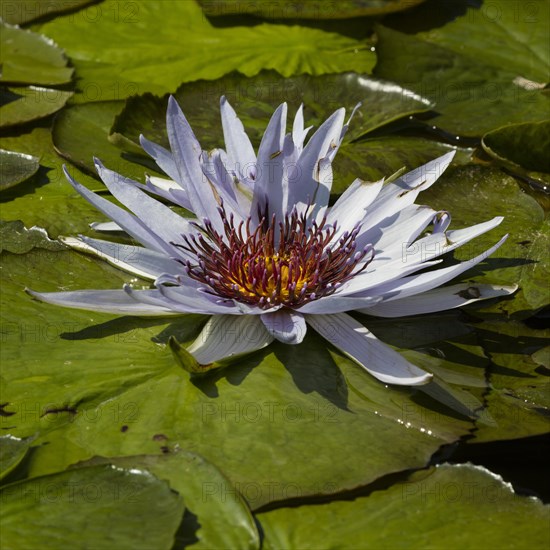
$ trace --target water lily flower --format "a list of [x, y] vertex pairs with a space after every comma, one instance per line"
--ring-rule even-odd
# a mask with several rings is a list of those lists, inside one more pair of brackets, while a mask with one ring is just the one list
[[[390, 384], [419, 385], [430, 382], [431, 375], [377, 339], [375, 335], [347, 312], [356, 311], [379, 317], [397, 317], [441, 311], [513, 292], [516, 287], [462, 284], [442, 286], [491, 255], [506, 238], [470, 260], [437, 268], [440, 257], [501, 224], [501, 216], [465, 229], [449, 230], [450, 213], [415, 204], [418, 194], [432, 185], [452, 161], [453, 151], [389, 182], [355, 180], [330, 208], [329, 202], [332, 180], [331, 164], [347, 130], [344, 108], [336, 110], [305, 143], [310, 128], [305, 128], [302, 107], [296, 113], [291, 133], [286, 133], [287, 104], [280, 105], [273, 114], [256, 153], [236, 113], [225, 98], [221, 98], [221, 114], [226, 150], [203, 151], [176, 100], [169, 98], [166, 120], [170, 151], [140, 136], [142, 147], [171, 179], [148, 177], [144, 185], [123, 176], [94, 161], [99, 175], [113, 196], [129, 210], [124, 209], [87, 189], [64, 172], [75, 190], [111, 220], [110, 227], [124, 231], [143, 246], [131, 246], [87, 237], [63, 238], [66, 245], [97, 256], [126, 271], [153, 282], [154, 288], [140, 290], [126, 284], [121, 290], [91, 290], [45, 293], [27, 291], [34, 297], [47, 303], [124, 315], [157, 316], [198, 313], [212, 316], [195, 342], [187, 350], [202, 369], [228, 357], [261, 349], [276, 339], [287, 344], [301, 343], [308, 325], [379, 380]], [[196, 218], [184, 218], [151, 195], [157, 195], [194, 213]]]

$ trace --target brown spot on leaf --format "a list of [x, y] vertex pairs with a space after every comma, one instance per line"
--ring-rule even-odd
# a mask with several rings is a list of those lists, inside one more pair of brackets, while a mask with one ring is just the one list
[[169, 438], [166, 435], [162, 434], [156, 434], [151, 438], [155, 441], [165, 441]]
[[120, 430], [120, 431], [124, 433], [125, 432], [129, 429], [128, 425], [123, 425]]

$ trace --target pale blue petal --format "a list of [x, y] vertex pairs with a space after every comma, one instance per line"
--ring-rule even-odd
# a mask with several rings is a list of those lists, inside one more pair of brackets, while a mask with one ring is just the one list
[[463, 283], [451, 286], [439, 288], [404, 298], [381, 303], [359, 310], [363, 313], [379, 317], [398, 317], [416, 315], [437, 312], [464, 306], [482, 300], [509, 295], [517, 290], [517, 285], [509, 286], [492, 285], [469, 283]]
[[95, 255], [105, 260], [118, 268], [143, 278], [153, 280], [163, 273], [180, 274], [183, 270], [183, 266], [165, 255], [145, 248], [128, 244], [123, 244], [80, 236], [79, 238], [65, 237], [59, 237], [63, 243], [77, 250]]
[[166, 119], [168, 136], [172, 152], [179, 174], [178, 181], [185, 182], [186, 190], [194, 213], [200, 220], [208, 219], [217, 231], [222, 232], [223, 227], [218, 210], [218, 205], [211, 186], [203, 176], [199, 160], [202, 153], [201, 147], [184, 115], [175, 99], [171, 95], [169, 99]]
[[173, 254], [173, 247], [167, 243], [141, 221], [130, 213], [117, 206], [111, 202], [95, 194], [74, 180], [69, 173], [65, 165], [63, 169], [66, 177], [76, 191], [106, 216], [114, 220], [123, 230], [148, 248], [169, 254]]
[[302, 342], [306, 334], [307, 329], [305, 319], [300, 313], [281, 308], [280, 310], [263, 314], [260, 318], [271, 335], [276, 339], [287, 344], [298, 344]]
[[149, 196], [131, 183], [129, 179], [104, 167], [100, 161], [96, 159], [95, 163], [98, 173], [114, 197], [131, 210], [148, 228], [165, 241], [172, 251], [172, 255], [180, 256], [185, 255], [181, 249], [174, 247], [170, 243], [183, 243], [182, 236], [196, 231], [195, 227], [186, 219], [180, 216], [158, 201]]
[[379, 303], [382, 299], [378, 297], [359, 298], [351, 296], [346, 296], [332, 295], [312, 301], [297, 309], [300, 313], [307, 314], [327, 314], [340, 313], [370, 306]]
[[122, 290], [92, 290], [59, 292], [39, 293], [26, 288], [27, 293], [39, 300], [47, 303], [70, 308], [82, 309], [120, 315], [145, 316], [164, 316], [173, 315], [178, 313], [164, 306], [136, 302]]
[[385, 383], [403, 385], [420, 385], [428, 383], [433, 376], [410, 363], [398, 353], [379, 341], [375, 336], [356, 320], [344, 313], [330, 315], [307, 315], [306, 320], [309, 325], [327, 340], [356, 362], [376, 378]]
[[255, 316], [216, 315], [211, 317], [193, 344], [187, 349], [201, 365], [207, 365], [214, 362], [252, 352], [264, 348], [275, 339], [267, 330], [259, 317]]

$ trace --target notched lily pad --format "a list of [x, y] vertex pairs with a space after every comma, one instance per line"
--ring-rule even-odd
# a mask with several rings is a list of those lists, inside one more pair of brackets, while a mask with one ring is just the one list
[[38, 158], [28, 154], [0, 149], [0, 191], [10, 188], [26, 180], [35, 174], [38, 170], [40, 165]]
[[0, 76], [0, 82], [7, 83], [45, 85], [56, 85], [69, 83], [74, 69], [67, 67], [67, 60], [63, 52], [51, 39], [28, 30], [24, 30], [14, 26], [0, 23], [1, 36], [0, 61], [2, 72]]
[[175, 533], [180, 523], [184, 510], [183, 499], [162, 481], [145, 471], [134, 468], [126, 469], [109, 465], [82, 468], [31, 479], [3, 487], [0, 492], [3, 503], [0, 518], [3, 546], [13, 548], [45, 548], [55, 550], [61, 548], [114, 548], [144, 550], [155, 548], [168, 550], [172, 547]]
[[484, 135], [482, 141], [482, 146], [487, 153], [507, 168], [520, 175], [525, 175], [534, 179], [541, 180], [550, 185], [550, 119], [538, 122], [515, 124], [496, 129]]
[[35, 248], [39, 248], [54, 251], [65, 250], [66, 248], [61, 242], [49, 239], [47, 232], [43, 228], [35, 227], [27, 229], [21, 221], [4, 221], [0, 220], [0, 253], [5, 251], [17, 254], [24, 254]]
[[[285, 78], [271, 71], [265, 71], [251, 79], [238, 74], [229, 75], [214, 82], [204, 81], [182, 85], [174, 94], [189, 120], [204, 148], [220, 147], [221, 125], [218, 105], [221, 96], [225, 95], [237, 112], [254, 144], [258, 145], [264, 130], [275, 108], [282, 102], [289, 103], [290, 119], [303, 102], [306, 126], [319, 126], [336, 108], [345, 107], [349, 114], [357, 104], [361, 103], [354, 116], [346, 137], [347, 142], [356, 139], [388, 123], [412, 114], [429, 110], [433, 106], [428, 100], [396, 84], [356, 73], [332, 74], [314, 77], [307, 75]], [[166, 144], [165, 124], [167, 97], [159, 98], [147, 95], [130, 98], [111, 129], [112, 139], [124, 147], [137, 146], [141, 132], [154, 141]]]
[[548, 547], [550, 536], [547, 527], [550, 516], [550, 509], [537, 499], [518, 496], [501, 477], [481, 467], [469, 463], [456, 465], [444, 464], [428, 470], [415, 473], [406, 480], [391, 487], [351, 501], [335, 501], [327, 504], [305, 505], [295, 508], [283, 508], [258, 514], [257, 518], [265, 535], [263, 547], [267, 550], [286, 548], [444, 548], [455, 550], [466, 548], [510, 548], [513, 540], [513, 547], [522, 550]]
[[45, 117], [54, 113], [62, 108], [74, 92], [34, 86], [18, 87], [0, 88], [0, 127], [9, 127], [28, 122]]

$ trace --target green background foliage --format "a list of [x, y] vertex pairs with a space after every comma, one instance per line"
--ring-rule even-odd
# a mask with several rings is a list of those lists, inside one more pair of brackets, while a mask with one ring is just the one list
[[[548, 546], [548, 491], [542, 471], [549, 430], [548, 265], [549, 105], [548, 12], [545, 0], [481, 2], [452, 1], [244, 2], [177, 0], [40, 2], [20, 1], [2, 4], [0, 108], [2, 327], [0, 422], [1, 533], [6, 547], [143, 548], [540, 548]], [[412, 169], [450, 150], [457, 150], [452, 166], [418, 201], [451, 212], [454, 229], [503, 215], [504, 224], [456, 251], [454, 259], [470, 259], [509, 233], [506, 244], [461, 280], [520, 285], [514, 296], [449, 312], [399, 319], [358, 318], [381, 339], [433, 374], [435, 382], [425, 389], [383, 386], [311, 331], [300, 346], [273, 344], [197, 379], [176, 363], [168, 345], [171, 336], [187, 346], [206, 322], [206, 316], [188, 315], [163, 321], [62, 309], [32, 301], [24, 288], [46, 291], [149, 286], [112, 266], [64, 247], [59, 235], [95, 234], [88, 224], [106, 219], [74, 192], [61, 173], [63, 163], [82, 184], [109, 197], [93, 169], [93, 155], [110, 168], [140, 181], [159, 170], [138, 146], [139, 133], [165, 144], [165, 110], [169, 93], [178, 99], [204, 148], [223, 147], [218, 104], [226, 94], [257, 148], [273, 108], [287, 100], [292, 115], [303, 102], [306, 125], [316, 126], [341, 105], [349, 112], [361, 101], [334, 165], [333, 200], [357, 177], [376, 181], [404, 167]], [[134, 243], [117, 234], [114, 238], [131, 254]]]

